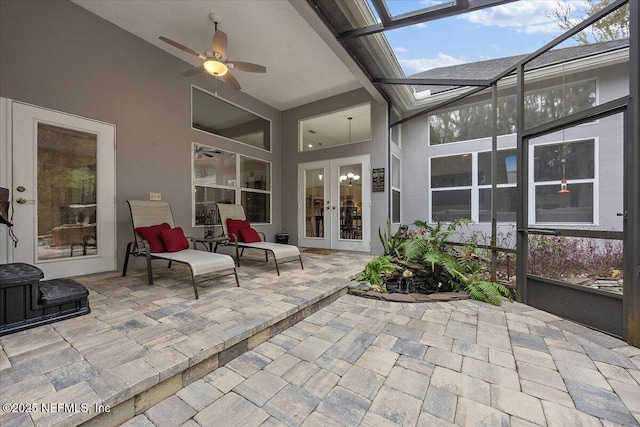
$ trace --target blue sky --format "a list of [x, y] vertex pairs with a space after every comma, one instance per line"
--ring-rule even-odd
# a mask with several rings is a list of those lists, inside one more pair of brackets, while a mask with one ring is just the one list
[[[549, 14], [560, 3], [568, 5], [575, 11], [584, 6], [584, 0], [520, 0], [514, 2], [461, 15], [385, 32], [388, 40], [406, 74], [409, 75], [432, 68], [528, 53], [532, 52], [552, 40], [563, 32]], [[445, 2], [441, 0], [386, 0], [392, 16]]]

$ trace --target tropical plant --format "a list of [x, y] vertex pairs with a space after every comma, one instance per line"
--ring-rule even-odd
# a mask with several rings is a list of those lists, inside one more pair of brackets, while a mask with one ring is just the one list
[[365, 267], [362, 273], [361, 273], [354, 279], [360, 281], [366, 281], [373, 285], [384, 286], [382, 278], [383, 274], [387, 274], [399, 269], [401, 268], [393, 263], [391, 256], [384, 256], [374, 257]]
[[386, 225], [386, 230], [384, 236], [379, 226], [378, 232], [381, 243], [383, 247], [383, 252], [385, 256], [394, 256], [397, 258], [401, 258], [400, 251], [400, 246], [403, 240], [402, 241], [403, 232], [402, 234], [403, 227], [399, 226], [395, 233], [392, 234], [391, 229], [391, 222], [390, 218], [387, 218]]
[[500, 305], [503, 297], [505, 297], [512, 301], [512, 292], [505, 286], [498, 283], [480, 279], [481, 280], [469, 280], [464, 289], [472, 299], [489, 303], [495, 305]]
[[448, 242], [451, 236], [456, 233], [457, 228], [472, 221], [464, 218], [459, 218], [450, 222], [445, 228], [445, 224], [439, 221], [433, 226], [422, 220], [416, 220], [413, 224], [418, 227], [417, 231], [412, 234], [412, 238], [406, 241], [403, 247], [406, 258], [420, 260], [423, 258], [425, 253], [435, 250], [442, 252], [446, 252]]

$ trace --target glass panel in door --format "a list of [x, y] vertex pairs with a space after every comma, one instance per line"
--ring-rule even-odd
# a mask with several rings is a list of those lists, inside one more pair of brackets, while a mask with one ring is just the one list
[[362, 163], [341, 165], [339, 169], [339, 204], [340, 208], [339, 229], [339, 239], [346, 240], [362, 240]]
[[98, 251], [97, 242], [99, 238], [96, 228], [97, 220], [97, 134], [74, 130], [43, 123], [39, 123], [37, 133], [37, 257], [39, 261], [71, 257], [97, 255]]
[[305, 195], [305, 227], [304, 234], [306, 238], [325, 238], [325, 225], [324, 220], [327, 201], [325, 201], [324, 180], [326, 179], [324, 175], [324, 168], [305, 170]]

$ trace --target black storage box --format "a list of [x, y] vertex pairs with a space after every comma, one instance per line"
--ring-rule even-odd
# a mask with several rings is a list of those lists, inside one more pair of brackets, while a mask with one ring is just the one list
[[56, 279], [45, 281], [40, 281], [44, 276], [42, 271], [34, 266], [22, 263], [0, 265], [0, 336], [6, 334], [52, 322], [89, 313], [88, 291], [85, 287], [70, 279]]
[[275, 236], [275, 242], [277, 243], [284, 244], [288, 244], [289, 236], [289, 234], [287, 233], [276, 233]]

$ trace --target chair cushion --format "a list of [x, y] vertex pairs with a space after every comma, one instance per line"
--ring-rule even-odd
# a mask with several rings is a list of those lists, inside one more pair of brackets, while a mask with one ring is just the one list
[[250, 224], [249, 220], [239, 220], [227, 218], [227, 228], [229, 236], [229, 242], [235, 242], [235, 239], [234, 235], [241, 239], [240, 229], [250, 228]]
[[242, 242], [249, 243], [261, 242], [262, 240], [258, 232], [254, 229], [250, 227], [246, 228], [244, 228], [240, 229], [240, 238]]
[[160, 235], [161, 231], [171, 229], [170, 225], [167, 223], [162, 223], [162, 224], [144, 227], [139, 227], [135, 228], [135, 232], [141, 237], [149, 243], [151, 253], [156, 253], [165, 252], [165, 247], [161, 239]]
[[167, 229], [161, 231], [160, 236], [163, 243], [167, 252], [177, 252], [189, 248], [189, 243], [185, 236], [182, 227], [176, 227], [176, 228], [165, 230]]

